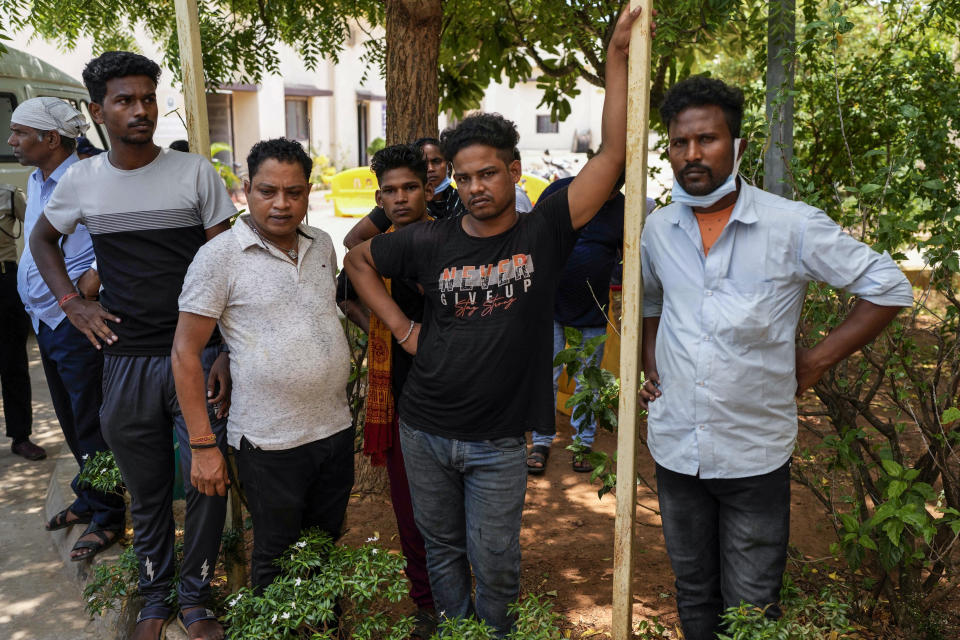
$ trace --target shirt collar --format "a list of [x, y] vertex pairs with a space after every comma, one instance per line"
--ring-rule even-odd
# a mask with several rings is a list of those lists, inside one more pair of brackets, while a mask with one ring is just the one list
[[[257, 246], [264, 247], [264, 244], [246, 221], [250, 214], [243, 214], [232, 227], [242, 250], [245, 250], [252, 246]], [[302, 223], [297, 228], [297, 234], [305, 237], [310, 240], [315, 239], [308, 231], [308, 227]]]
[[[759, 220], [753, 206], [755, 187], [750, 185], [740, 176], [740, 191], [733, 210], [730, 217], [729, 221], [737, 221], [743, 224], [753, 224]], [[694, 216], [691, 207], [675, 202], [676, 206], [669, 207], [665, 213], [669, 211], [669, 220], [674, 224], [679, 224], [685, 215], [692, 219]]]
[[[46, 180], [58, 183], [60, 179], [73, 164], [79, 161], [79, 158], [75, 151], [63, 161], [50, 175]], [[38, 168], [31, 174], [31, 178], [39, 184], [43, 184], [42, 171]]]

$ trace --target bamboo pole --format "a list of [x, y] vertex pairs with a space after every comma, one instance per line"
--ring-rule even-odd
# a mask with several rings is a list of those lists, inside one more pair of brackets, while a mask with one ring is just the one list
[[209, 126], [208, 122], [197, 4], [196, 0], [175, 0], [176, 17], [180, 54], [182, 82], [186, 114], [186, 122], [190, 151], [210, 158]]
[[[182, 83], [186, 115], [186, 124], [190, 151], [210, 159], [209, 123], [208, 119], [197, 4], [196, 0], [175, 0], [176, 19], [180, 54]], [[243, 511], [235, 472], [228, 493], [227, 514], [225, 524], [226, 539], [231, 541], [232, 547], [226, 550], [227, 588], [232, 593], [248, 585], [247, 562], [243, 539]]]
[[646, 211], [646, 176], [647, 170], [651, 41], [650, 25], [653, 0], [631, 0], [631, 9], [642, 6], [642, 16], [634, 23], [628, 58], [628, 91], [625, 211], [622, 302], [619, 419], [617, 450], [617, 466], [612, 628], [613, 640], [630, 640], [632, 631], [632, 615], [635, 518], [636, 514], [638, 433], [638, 391], [641, 370], [640, 353], [642, 329], [642, 283], [640, 271], [640, 239]]

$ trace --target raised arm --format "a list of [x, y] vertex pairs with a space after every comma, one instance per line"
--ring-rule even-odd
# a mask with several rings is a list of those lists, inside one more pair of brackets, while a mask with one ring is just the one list
[[382, 320], [408, 353], [416, 354], [420, 325], [411, 322], [390, 295], [385, 286], [381, 276], [377, 270], [370, 251], [370, 241], [368, 240], [350, 250], [344, 258], [344, 268], [354, 288], [365, 305]]
[[101, 349], [101, 341], [112, 344], [118, 340], [117, 336], [106, 324], [106, 320], [119, 323], [120, 319], [112, 314], [97, 302], [87, 301], [78, 293], [69, 277], [59, 243], [62, 234], [50, 224], [45, 215], [41, 214], [29, 238], [31, 251], [38, 269], [49, 289], [61, 304], [62, 309], [72, 324], [88, 338], [95, 348]]
[[[180, 312], [171, 355], [171, 362], [179, 404], [191, 439], [206, 437], [215, 442], [207, 411], [207, 401], [201, 355], [217, 324], [217, 319], [186, 312]], [[219, 448], [212, 446], [193, 450], [190, 475], [191, 482], [202, 494], [224, 496], [229, 482], [225, 460]]]
[[624, 10], [619, 19], [608, 47], [605, 69], [605, 97], [602, 118], [602, 146], [599, 152], [590, 159], [568, 188], [568, 202], [573, 229], [579, 229], [589, 222], [600, 209], [608, 198], [625, 166], [627, 118], [627, 52], [633, 23], [640, 16], [640, 7], [632, 11]]

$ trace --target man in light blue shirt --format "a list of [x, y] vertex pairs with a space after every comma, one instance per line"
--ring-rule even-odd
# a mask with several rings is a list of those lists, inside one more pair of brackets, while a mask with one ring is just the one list
[[[647, 380], [639, 396], [648, 410], [648, 444], [655, 460], [664, 536], [676, 579], [678, 610], [687, 640], [714, 639], [723, 609], [745, 602], [764, 608], [769, 617], [779, 617], [778, 597], [785, 565], [789, 526], [790, 488], [789, 466], [797, 434], [796, 396], [817, 382], [828, 369], [876, 337], [901, 309], [913, 303], [911, 286], [888, 254], [881, 255], [849, 236], [820, 210], [746, 185], [736, 174], [746, 143], [739, 140], [744, 94], [719, 81], [695, 75], [670, 89], [659, 111], [668, 128], [669, 156], [676, 179], [670, 205], [650, 216], [641, 240], [644, 293], [643, 362]], [[807, 287], [810, 281], [822, 281], [860, 297], [848, 317], [813, 349], [797, 349], [795, 334]]]
[[[102, 395], [101, 382], [103, 356], [66, 318], [57, 300], [41, 277], [27, 243], [19, 264], [17, 288], [35, 330], [52, 402], [67, 443], [81, 470], [90, 456], [108, 449], [101, 435], [99, 413]], [[61, 179], [78, 159], [75, 140], [88, 126], [81, 114], [70, 105], [56, 98], [34, 98], [21, 104], [12, 115], [9, 143], [21, 165], [39, 167], [29, 177], [23, 235], [28, 237]], [[79, 484], [78, 477], [71, 483], [77, 498], [46, 524], [50, 531], [80, 524], [90, 525], [71, 552], [73, 560], [91, 557], [114, 542], [118, 534], [109, 535], [123, 525], [124, 505], [121, 495], [101, 493]], [[76, 284], [81, 278], [96, 279], [90, 268], [95, 257], [90, 234], [80, 225], [74, 233], [63, 238], [61, 249], [70, 279]]]

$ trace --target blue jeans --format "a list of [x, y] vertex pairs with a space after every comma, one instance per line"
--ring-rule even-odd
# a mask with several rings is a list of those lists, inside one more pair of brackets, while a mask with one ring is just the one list
[[712, 640], [720, 629], [720, 616], [724, 609], [738, 605], [743, 601], [761, 608], [770, 605], [766, 612], [767, 617], [778, 618], [781, 614], [778, 603], [786, 560], [790, 510], [790, 463], [764, 475], [730, 479], [704, 479], [674, 472], [657, 465], [656, 474], [664, 538], [676, 580], [678, 610], [685, 638], [689, 640]]
[[[594, 441], [597, 427], [596, 422], [586, 422], [582, 417], [578, 419], [570, 418], [574, 433], [574, 438], [578, 438], [583, 445], [591, 447]], [[565, 327], [554, 321], [554, 334], [553, 356], [565, 349], [566, 344], [564, 331]], [[584, 341], [606, 333], [606, 326], [602, 327], [573, 327], [582, 333]], [[532, 441], [534, 445], [550, 446], [557, 434], [544, 434], [534, 431], [532, 435]], [[559, 386], [559, 379], [564, 367], [554, 367], [553, 384], [555, 404]], [[599, 365], [603, 358], [604, 346], [602, 342], [591, 359], [592, 363]], [[575, 388], [575, 392], [581, 391], [581, 384], [577, 382]]]
[[[401, 443], [410, 486], [415, 521], [425, 541], [428, 573], [437, 611], [448, 618], [477, 616], [496, 630], [498, 637], [505, 637], [514, 622], [507, 612], [508, 605], [519, 598], [520, 554], [519, 536], [527, 481], [525, 437], [519, 436], [480, 441], [461, 441], [430, 434], [410, 427], [400, 420]], [[475, 606], [471, 599], [471, 568], [476, 580]]]

